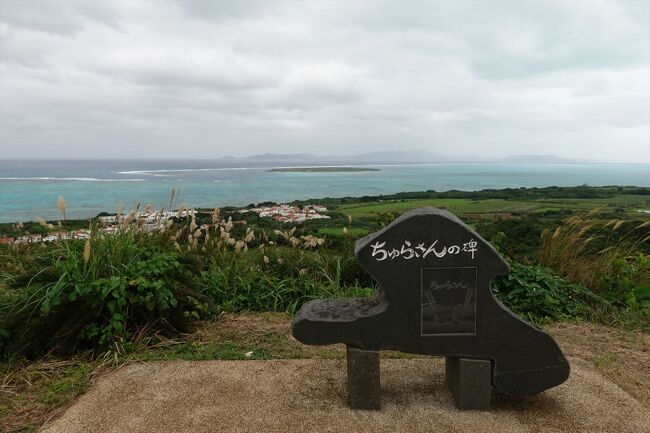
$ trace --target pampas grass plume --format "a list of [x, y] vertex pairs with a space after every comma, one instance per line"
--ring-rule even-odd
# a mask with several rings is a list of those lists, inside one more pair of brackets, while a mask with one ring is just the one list
[[57, 206], [58, 210], [62, 213], [64, 221], [65, 219], [66, 221], [66, 205], [65, 200], [63, 196], [59, 196], [58, 200], [57, 201]]
[[85, 241], [84, 247], [84, 251], [83, 256], [84, 264], [87, 264], [90, 258], [91, 252], [91, 244], [89, 239]]

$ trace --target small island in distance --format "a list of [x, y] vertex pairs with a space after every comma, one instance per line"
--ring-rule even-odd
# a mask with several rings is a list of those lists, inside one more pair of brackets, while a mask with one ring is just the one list
[[381, 170], [377, 168], [363, 167], [351, 167], [331, 166], [329, 167], [301, 167], [279, 168], [274, 168], [267, 171], [270, 172], [356, 172], [377, 171]]

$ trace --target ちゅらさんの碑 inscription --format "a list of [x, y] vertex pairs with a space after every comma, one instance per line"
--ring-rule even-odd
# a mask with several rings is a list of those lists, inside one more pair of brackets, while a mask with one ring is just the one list
[[317, 300], [306, 303], [296, 315], [292, 328], [294, 336], [303, 343], [316, 345], [340, 343], [363, 350], [391, 349], [403, 352], [489, 360], [491, 364], [491, 384], [496, 390], [513, 395], [531, 395], [560, 384], [569, 376], [569, 365], [556, 343], [549, 335], [515, 316], [492, 295], [489, 282], [496, 276], [508, 274], [510, 268], [491, 245], [451, 213], [433, 208], [422, 208], [404, 214], [383, 229], [358, 241], [355, 250], [357, 259], [379, 285], [375, 297], [338, 300]]
[[414, 244], [407, 240], [403, 241], [400, 249], [392, 248], [386, 246], [386, 242], [380, 242], [378, 241], [371, 245], [372, 249], [372, 256], [377, 261], [392, 260], [399, 258], [404, 260], [419, 259], [417, 258], [426, 259], [430, 254], [432, 258], [444, 258], [447, 254], [454, 255], [464, 252], [470, 254], [472, 259], [474, 259], [474, 254], [477, 250], [476, 248], [478, 243], [473, 239], [461, 245], [456, 244], [444, 246], [440, 249], [436, 249], [436, 244], [438, 244], [438, 238], [428, 244], [421, 242]]

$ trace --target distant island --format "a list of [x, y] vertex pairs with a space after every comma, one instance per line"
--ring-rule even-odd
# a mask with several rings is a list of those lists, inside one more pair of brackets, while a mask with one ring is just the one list
[[495, 156], [484, 157], [472, 156], [450, 155], [420, 149], [418, 150], [406, 150], [378, 151], [348, 155], [317, 155], [306, 153], [266, 153], [240, 157], [226, 156], [215, 159], [229, 164], [241, 166], [261, 165], [266, 164], [300, 166], [336, 166], [343, 165], [347, 166], [397, 164], [429, 164], [462, 163], [540, 163], [559, 164], [566, 163], [599, 162], [595, 160], [568, 158], [552, 155], [541, 155], [527, 154], [495, 157]]
[[274, 168], [266, 171], [271, 172], [360, 172], [377, 171], [381, 170], [377, 168], [363, 167], [339, 167], [303, 167], [281, 168]]

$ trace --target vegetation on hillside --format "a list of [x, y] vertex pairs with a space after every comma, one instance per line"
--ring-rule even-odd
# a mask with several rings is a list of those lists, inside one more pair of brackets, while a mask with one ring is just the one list
[[[372, 294], [375, 284], [352, 256], [355, 238], [389, 224], [400, 212], [423, 204], [420, 198], [409, 200], [348, 203], [342, 198], [329, 213], [331, 219], [286, 226], [271, 219], [231, 209], [198, 212], [195, 216], [166, 221], [162, 230], [142, 230], [143, 223], [132, 212], [110, 236], [97, 222], [91, 222], [89, 240], [61, 240], [47, 244], [4, 244], [0, 250], [0, 349], [3, 358], [37, 357], [47, 353], [61, 354], [89, 350], [99, 353], [132, 342], [153, 341], [187, 331], [194, 321], [213, 317], [224, 311], [280, 311], [294, 313], [305, 301], [316, 298], [366, 296]], [[527, 213], [501, 214], [504, 191], [482, 191], [483, 201], [466, 198], [435, 198], [460, 214], [511, 261], [512, 273], [493, 282], [494, 293], [515, 312], [532, 321], [588, 319], [615, 322], [634, 327], [650, 328], [650, 262], [648, 258], [649, 222], [637, 218], [628, 208], [595, 208], [594, 198], [616, 204], [650, 200], [645, 189], [580, 187], [571, 189], [547, 189], [542, 204], [547, 208], [549, 196], [561, 201], [584, 195], [586, 201], [574, 201], [574, 210], [592, 206], [590, 212], [531, 208]], [[526, 200], [538, 197], [538, 189], [507, 190]], [[489, 209], [478, 217], [472, 212], [481, 207]], [[57, 224], [41, 222], [40, 227], [48, 230]], [[471, 196], [477, 193], [434, 193]], [[63, 219], [62, 226], [72, 224]]]

